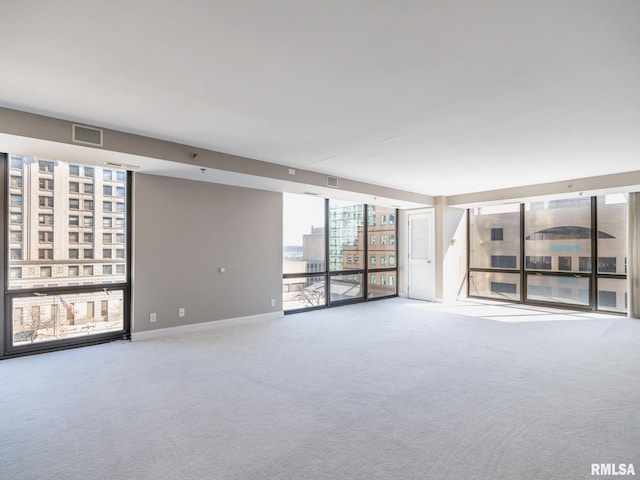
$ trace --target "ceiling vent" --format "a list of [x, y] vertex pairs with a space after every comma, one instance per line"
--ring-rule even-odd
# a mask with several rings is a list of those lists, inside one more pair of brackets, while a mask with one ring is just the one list
[[103, 130], [91, 127], [81, 125], [73, 124], [72, 129], [72, 142], [77, 143], [94, 146], [101, 147], [103, 146]]
[[338, 178], [336, 177], [328, 176], [327, 179], [327, 186], [329, 187], [338, 188]]

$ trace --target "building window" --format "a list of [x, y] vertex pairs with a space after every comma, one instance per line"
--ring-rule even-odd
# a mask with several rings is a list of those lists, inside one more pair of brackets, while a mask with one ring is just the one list
[[11, 249], [10, 250], [10, 259], [13, 260], [22, 260], [22, 249], [20, 248], [13, 248]]
[[93, 266], [88, 265], [84, 265], [86, 266], [83, 266], [83, 276], [93, 276], [94, 269]]
[[94, 169], [93, 167], [85, 166], [84, 169], [84, 173], [85, 177], [94, 177]]
[[83, 187], [84, 191], [84, 193], [89, 194], [93, 194], [94, 192], [94, 185], [90, 183], [85, 183]]
[[53, 241], [53, 232], [51, 231], [39, 231], [38, 234], [39, 238], [39, 242], [44, 243], [52, 243]]
[[598, 272], [603, 273], [617, 273], [617, 261], [616, 257], [598, 257]]
[[68, 273], [69, 276], [79, 276], [79, 266], [69, 266]]
[[22, 195], [16, 194], [11, 194], [10, 197], [10, 205], [13, 206], [22, 206], [23, 204], [23, 199]]
[[526, 269], [531, 270], [551, 270], [551, 256], [526, 256]]
[[41, 160], [40, 159], [38, 163], [39, 165], [39, 172], [48, 173], [53, 173], [54, 171], [54, 163], [49, 161]]
[[123, 264], [120, 264], [116, 265], [116, 273], [119, 274], [124, 274], [125, 272], [125, 265]]
[[22, 169], [23, 167], [23, 158], [21, 157], [15, 156], [11, 156], [10, 163], [10, 167], [16, 169]]
[[38, 252], [38, 258], [42, 260], [43, 259], [53, 259], [53, 249], [39, 249]]
[[108, 259], [112, 258], [112, 249], [103, 249], [103, 258]]
[[616, 292], [614, 291], [608, 291], [600, 290], [598, 293], [598, 307], [608, 307], [615, 308], [617, 307]]
[[105, 169], [104, 171], [103, 169], [103, 179], [106, 181], [112, 181], [113, 179], [113, 172], [110, 170]]
[[391, 255], [390, 257], [389, 255], [389, 264], [390, 266], [394, 266], [396, 265], [395, 260], [395, 256]]
[[126, 213], [126, 208], [125, 203], [121, 202], [117, 202], [116, 205], [117, 208], [116, 209], [117, 213]]
[[22, 231], [18, 230], [11, 230], [10, 233], [10, 242], [14, 243], [18, 243], [23, 241], [23, 235]]
[[9, 268], [9, 278], [12, 279], [18, 279], [22, 278], [22, 268], [19, 267]]
[[69, 225], [72, 226], [79, 226], [79, 216], [75, 215], [70, 215], [69, 218]]
[[85, 216], [83, 220], [84, 220], [83, 223], [84, 226], [88, 226], [90, 227], [94, 225], [94, 217], [90, 216]]
[[496, 293], [501, 293], [516, 294], [517, 290], [517, 285], [512, 283], [496, 282], [491, 281], [490, 284], [490, 288], [491, 292]]
[[12, 175], [10, 178], [10, 187], [17, 188], [22, 188], [23, 186], [23, 180], [22, 176]]
[[103, 188], [103, 192], [104, 196], [112, 196], [113, 194], [113, 187], [109, 185], [104, 185]]
[[514, 254], [513, 256], [509, 255], [491, 255], [491, 267], [494, 268], [509, 269], [513, 269], [517, 268], [517, 258]]
[[69, 259], [79, 259], [79, 249], [75, 248], [73, 249], [69, 249], [68, 251], [68, 255]]
[[387, 237], [386, 235], [382, 235], [380, 236], [381, 244], [382, 245], [387, 245]]
[[116, 178], [118, 182], [125, 182], [126, 178], [126, 172], [124, 171], [117, 171], [116, 174]]
[[70, 198], [69, 201], [69, 209], [74, 210], [78, 210], [80, 205], [80, 203], [79, 199], [75, 198]]
[[376, 244], [376, 237], [375, 235], [371, 235], [370, 238], [370, 244], [371, 246], [375, 246]]
[[79, 193], [80, 191], [80, 189], [79, 182], [69, 182], [69, 192], [72, 193]]
[[558, 259], [558, 270], [561, 271], [571, 271], [572, 269], [572, 257], [566, 256], [559, 256]]
[[347, 262], [348, 264], [352, 264], [353, 263], [353, 259], [352, 255], [347, 255]]
[[386, 256], [385, 254], [381, 254], [380, 257], [380, 265], [386, 265]]
[[[389, 214], [389, 225], [395, 225], [395, 214]], [[391, 276], [390, 279], [392, 278]], [[391, 286], [391, 283], [390, 284]]]
[[77, 165], [69, 165], [69, 171], [70, 175], [75, 176], [79, 176], [80, 172], [80, 167]]
[[85, 243], [92, 243], [94, 240], [94, 234], [91, 232], [84, 232], [83, 235], [83, 239]]
[[104, 233], [103, 236], [103, 243], [106, 244], [111, 244], [112, 242], [112, 234], [108, 233]]
[[380, 225], [386, 225], [387, 221], [387, 219], [386, 215], [381, 215], [380, 218]]
[[579, 271], [582, 272], [591, 272], [592, 268], [591, 261], [591, 257], [581, 257], [583, 256], [579, 257]]
[[69, 242], [72, 243], [79, 243], [79, 232], [75, 231], [77, 232], [69, 232]]
[[102, 270], [103, 275], [112, 275], [113, 271], [113, 269], [111, 265], [103, 265]]
[[376, 276], [375, 274], [371, 274], [370, 277], [370, 284], [375, 285], [377, 282]]
[[125, 197], [126, 192], [124, 187], [116, 187], [116, 193], [117, 197], [121, 197], [121, 198]]
[[112, 212], [113, 208], [113, 203], [110, 201], [103, 201], [103, 212], [108, 213]]
[[39, 186], [40, 190], [53, 191], [54, 187], [54, 183], [53, 179], [41, 178], [39, 180]]
[[103, 220], [103, 227], [110, 228], [113, 226], [113, 222], [111, 217], [104, 217]]
[[18, 213], [12, 212], [10, 214], [10, 223], [15, 224], [22, 224], [22, 213]]
[[116, 249], [116, 258], [125, 258], [125, 250], [123, 249]]
[[40, 267], [40, 277], [52, 277], [52, 267], [48, 266], [42, 266], [44, 267]]
[[83, 254], [85, 259], [93, 259], [94, 257], [94, 250], [92, 249], [84, 249], [84, 250]]
[[90, 210], [90, 211], [94, 210], [94, 201], [92, 200], [84, 200], [84, 209], [86, 210]]
[[40, 225], [53, 225], [53, 215], [51, 214], [39, 214], [38, 216], [38, 220]]
[[371, 255], [370, 258], [370, 264], [372, 265], [376, 265], [376, 255]]
[[503, 241], [503, 228], [491, 228], [490, 233], [491, 231], [491, 240], [494, 241]]
[[116, 227], [119, 228], [124, 228], [126, 225], [126, 220], [123, 218], [118, 217], [117, 219], [116, 217]]

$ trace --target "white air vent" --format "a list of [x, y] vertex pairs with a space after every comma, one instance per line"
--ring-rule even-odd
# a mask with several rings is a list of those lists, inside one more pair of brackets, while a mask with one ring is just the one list
[[338, 188], [338, 178], [336, 177], [328, 176], [327, 179], [327, 186], [335, 188]]
[[73, 124], [72, 129], [72, 141], [75, 143], [79, 143], [89, 145], [103, 147], [103, 130], [91, 127], [81, 125]]

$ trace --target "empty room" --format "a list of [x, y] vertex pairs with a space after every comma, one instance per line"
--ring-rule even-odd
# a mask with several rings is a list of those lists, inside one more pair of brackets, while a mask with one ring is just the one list
[[640, 386], [640, 50], [640, 3], [634, 0], [321, 2], [195, 1], [6, 1], [0, 7], [4, 30], [0, 50], [0, 159], [3, 265], [0, 346], [0, 479], [54, 479], [537, 479], [636, 478], [640, 475]]

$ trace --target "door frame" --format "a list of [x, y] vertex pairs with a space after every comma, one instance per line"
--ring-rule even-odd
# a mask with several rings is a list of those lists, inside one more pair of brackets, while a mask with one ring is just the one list
[[428, 281], [433, 287], [431, 295], [427, 295], [426, 301], [436, 301], [436, 267], [435, 263], [436, 249], [435, 222], [435, 208], [427, 208], [407, 211], [405, 242], [406, 254], [405, 258], [406, 264], [405, 274], [403, 275], [405, 283], [404, 293], [407, 298], [411, 298], [409, 294], [411, 248], [411, 221], [413, 216], [422, 215], [431, 215], [432, 220], [427, 224], [431, 231], [427, 233], [431, 238], [431, 250], [429, 254], [433, 260], [433, 267]]

